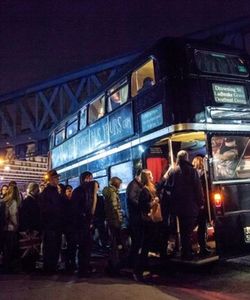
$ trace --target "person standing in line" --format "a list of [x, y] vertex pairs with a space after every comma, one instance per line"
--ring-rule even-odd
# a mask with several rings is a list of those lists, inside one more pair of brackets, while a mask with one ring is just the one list
[[72, 196], [70, 202], [72, 200], [74, 229], [76, 238], [76, 242], [78, 245], [78, 277], [89, 277], [92, 271], [90, 263], [91, 254], [92, 246], [92, 236], [91, 232], [93, 219], [95, 213], [97, 198], [98, 187], [98, 183], [93, 180], [93, 176], [91, 172], [87, 171], [80, 174], [80, 186], [73, 190]]
[[76, 249], [77, 251], [75, 233], [73, 221], [74, 217], [73, 212], [73, 206], [72, 195], [73, 189], [71, 185], [66, 185], [65, 187], [63, 215], [63, 232], [65, 236], [66, 245], [67, 245], [66, 249], [65, 258], [65, 270], [70, 273], [74, 272], [76, 269]]
[[73, 191], [73, 187], [72, 186], [68, 184], [68, 185], [65, 186], [65, 194], [68, 200], [69, 199], [70, 200], [72, 196]]
[[35, 270], [35, 265], [36, 261], [39, 257], [40, 245], [40, 235], [41, 231], [40, 214], [40, 210], [38, 198], [39, 196], [39, 184], [33, 182], [28, 185], [27, 190], [27, 195], [25, 199], [21, 202], [19, 213], [20, 219], [20, 223], [19, 230], [21, 237], [20, 242], [23, 241], [23, 245], [22, 262], [22, 266], [25, 271], [29, 272]]
[[19, 227], [18, 218], [18, 209], [20, 202], [20, 194], [18, 189], [16, 185], [11, 185], [8, 189], [6, 196], [4, 197], [5, 209], [3, 239], [3, 270], [8, 273], [14, 271], [17, 266], [17, 262], [19, 257], [18, 234], [18, 225]]
[[39, 195], [39, 201], [41, 216], [41, 223], [43, 238], [43, 269], [45, 273], [54, 274], [57, 270], [57, 265], [58, 263], [61, 245], [62, 228], [63, 214], [63, 202], [62, 195], [59, 194], [58, 190], [59, 178], [59, 174], [53, 169], [47, 172], [48, 178], [48, 183], [43, 191]]
[[169, 172], [168, 183], [171, 188], [171, 200], [170, 209], [174, 216], [177, 216], [179, 220], [180, 226], [181, 243], [182, 247], [181, 251], [182, 253], [182, 259], [187, 260], [193, 260], [192, 245], [192, 241], [191, 239], [193, 230], [197, 223], [198, 218], [200, 210], [204, 205], [204, 200], [202, 188], [200, 180], [198, 173], [188, 161], [188, 152], [182, 150], [177, 153], [177, 159], [175, 168]]
[[3, 235], [5, 220], [5, 203], [4, 198], [6, 195], [8, 190], [8, 186], [6, 185], [2, 185], [0, 195], [0, 255], [2, 254], [3, 248]]
[[207, 220], [208, 218], [207, 213], [208, 209], [206, 193], [206, 189], [205, 172], [204, 168], [203, 157], [201, 156], [197, 156], [193, 158], [192, 164], [197, 171], [202, 185], [203, 193], [205, 201], [204, 202], [204, 206], [201, 207], [198, 218], [198, 233], [197, 231], [198, 236], [198, 240], [200, 248], [199, 255], [203, 257], [204, 256], [210, 255], [211, 253], [207, 248], [206, 238], [207, 230]]
[[8, 185], [4, 184], [3, 186], [2, 184], [0, 195], [0, 199], [3, 199], [7, 193], [8, 189]]
[[143, 187], [141, 183], [141, 169], [138, 169], [135, 177], [128, 185], [126, 191], [127, 203], [129, 215], [128, 222], [129, 220], [129, 231], [131, 239], [131, 247], [129, 255], [129, 265], [131, 265], [134, 269], [136, 260], [137, 254], [140, 248], [140, 244], [142, 231], [142, 227], [141, 216], [139, 208], [139, 196], [141, 192]]
[[119, 190], [122, 180], [118, 177], [111, 177], [110, 181], [108, 186], [104, 187], [102, 193], [104, 197], [104, 206], [106, 219], [110, 233], [111, 245], [111, 249], [110, 250], [107, 270], [110, 275], [119, 275], [119, 273], [122, 263], [120, 256], [120, 251], [124, 251], [124, 247], [121, 233], [123, 221], [123, 217], [119, 195]]
[[159, 203], [159, 199], [157, 195], [155, 186], [153, 182], [153, 176], [151, 171], [147, 169], [143, 169], [141, 173], [141, 183], [143, 187], [140, 193], [139, 198], [139, 207], [141, 216], [142, 224], [142, 231], [141, 240], [140, 244], [141, 248], [138, 252], [136, 259], [136, 264], [134, 270], [133, 276], [136, 281], [143, 281], [143, 272], [144, 272], [148, 262], [148, 255], [150, 247], [157, 236], [157, 231], [158, 227], [157, 224], [152, 221], [149, 216], [150, 212], [153, 207]]

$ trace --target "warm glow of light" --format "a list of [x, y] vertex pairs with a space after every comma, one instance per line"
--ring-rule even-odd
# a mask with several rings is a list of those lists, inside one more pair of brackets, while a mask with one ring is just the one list
[[8, 171], [6, 172], [10, 171], [11, 167], [10, 169], [10, 165], [9, 167], [8, 165], [4, 167], [4, 171]]
[[222, 203], [222, 197], [220, 193], [214, 193], [213, 198], [214, 198], [214, 202], [216, 207], [221, 207]]
[[45, 174], [44, 177], [45, 180], [47, 181], [49, 177], [48, 174]]
[[4, 159], [0, 158], [0, 165], [4, 164]]

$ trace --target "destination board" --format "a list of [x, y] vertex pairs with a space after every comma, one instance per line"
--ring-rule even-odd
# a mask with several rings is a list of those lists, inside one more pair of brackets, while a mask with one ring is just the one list
[[246, 92], [244, 86], [238, 85], [221, 84], [217, 84], [213, 83], [212, 85], [214, 98], [215, 102], [219, 103], [238, 104], [247, 104], [247, 97]]
[[141, 130], [143, 133], [151, 130], [162, 125], [163, 123], [163, 115], [162, 104], [160, 104], [144, 112], [140, 115], [140, 120]]

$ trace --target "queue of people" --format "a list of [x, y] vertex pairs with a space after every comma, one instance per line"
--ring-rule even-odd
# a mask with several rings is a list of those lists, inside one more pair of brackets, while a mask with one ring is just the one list
[[[202, 188], [202, 173], [194, 161], [194, 166], [188, 162], [188, 153], [182, 150], [177, 155], [176, 167], [168, 171], [160, 185], [154, 186], [152, 173], [149, 169], [138, 170], [135, 177], [127, 186], [126, 195], [128, 210], [128, 227], [125, 223], [125, 216], [122, 208], [119, 191], [122, 181], [119, 177], [112, 177], [108, 185], [101, 191], [103, 196], [102, 208], [105, 218], [105, 225], [100, 226], [100, 222], [96, 222], [96, 214], [100, 199], [98, 195], [99, 183], [93, 179], [92, 173], [87, 171], [80, 175], [80, 185], [74, 189], [69, 185], [59, 184], [59, 174], [54, 169], [48, 172], [48, 182], [39, 186], [37, 183], [29, 183], [26, 196], [22, 201], [16, 184], [11, 183], [7, 186], [2, 186], [0, 206], [0, 251], [3, 257], [3, 272], [12, 272], [21, 267], [26, 272], [35, 271], [36, 263], [42, 253], [43, 273], [50, 274], [57, 272], [59, 259], [63, 256], [61, 249], [63, 236], [67, 246], [64, 259], [65, 265], [65, 271], [72, 273], [76, 271], [79, 277], [89, 277], [93, 271], [90, 261], [93, 244], [93, 230], [96, 223], [101, 228], [107, 227], [109, 247], [106, 271], [113, 276], [119, 275], [122, 268], [127, 267], [133, 268], [134, 280], [143, 280], [143, 272], [147, 269], [149, 251], [154, 250], [159, 251], [161, 258], [165, 259], [167, 255], [167, 244], [169, 232], [169, 216], [178, 217], [180, 225], [182, 259], [193, 259], [191, 237], [194, 227], [200, 225], [199, 240], [202, 254], [208, 254], [205, 239], [206, 221], [204, 195]], [[156, 207], [161, 207], [162, 214], [157, 222], [152, 218], [152, 214]]]

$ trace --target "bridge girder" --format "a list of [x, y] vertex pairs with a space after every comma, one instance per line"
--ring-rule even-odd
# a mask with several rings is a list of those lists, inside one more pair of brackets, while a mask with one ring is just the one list
[[98, 90], [104, 84], [126, 64], [138, 54], [132, 54], [106, 61], [86, 68], [78, 72], [75, 72], [30, 88], [0, 97], [0, 148], [9, 147], [14, 147], [20, 144], [31, 143], [36, 143], [41, 140], [47, 139], [49, 130], [68, 115], [76, 111], [86, 99], [95, 94]]

